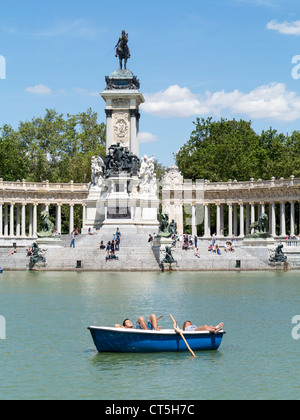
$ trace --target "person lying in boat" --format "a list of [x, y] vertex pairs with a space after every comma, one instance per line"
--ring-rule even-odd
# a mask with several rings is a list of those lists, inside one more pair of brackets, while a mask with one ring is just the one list
[[185, 321], [183, 325], [183, 326], [182, 330], [187, 332], [190, 331], [208, 331], [212, 333], [217, 333], [221, 331], [223, 329], [224, 323], [220, 323], [220, 324], [214, 327], [205, 325], [200, 327], [198, 327], [195, 325], [193, 325], [191, 321]]
[[162, 328], [158, 326], [158, 320], [162, 318], [157, 319], [156, 315], [155, 314], [151, 314], [148, 322], [147, 325], [143, 316], [139, 317], [136, 323], [135, 327], [134, 327], [132, 322], [128, 319], [123, 320], [123, 325], [118, 324], [114, 324], [116, 328], [123, 328], [128, 329], [132, 328], [133, 329], [154, 330], [159, 330]]

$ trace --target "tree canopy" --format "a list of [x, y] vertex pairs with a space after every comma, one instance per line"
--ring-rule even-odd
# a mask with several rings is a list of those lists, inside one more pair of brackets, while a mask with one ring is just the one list
[[222, 119], [214, 122], [211, 118], [204, 119], [197, 118], [194, 129], [191, 134], [190, 139], [183, 145], [175, 156], [177, 165], [185, 179], [207, 179], [215, 182], [232, 180], [245, 181], [251, 178], [258, 179], [266, 179], [295, 176], [300, 177], [300, 132], [296, 131], [289, 137], [271, 128], [258, 134], [251, 128], [252, 122]]
[[51, 182], [66, 182], [89, 183], [91, 176], [91, 159], [93, 155], [105, 155], [106, 128], [104, 123], [97, 123], [97, 114], [90, 109], [84, 112], [73, 115], [67, 114], [66, 118], [52, 109], [47, 109], [44, 117], [33, 118], [30, 122], [20, 122], [17, 130], [6, 124], [0, 128], [0, 176], [7, 181], [13, 181], [25, 179], [29, 181], [40, 182], [44, 180]]

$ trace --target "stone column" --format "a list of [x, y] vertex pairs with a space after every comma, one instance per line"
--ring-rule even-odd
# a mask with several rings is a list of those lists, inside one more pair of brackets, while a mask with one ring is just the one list
[[[255, 222], [255, 205], [254, 203], [250, 203], [251, 207], [251, 224]], [[254, 233], [254, 229], [252, 229], [251, 232], [252, 235]]]
[[234, 222], [233, 223], [234, 236], [236, 237], [238, 233], [237, 230], [237, 225], [238, 227], [237, 220], [237, 204], [234, 204], [233, 207]]
[[275, 203], [271, 203], [271, 235], [274, 237], [276, 237], [276, 211]]
[[110, 146], [111, 146], [113, 142], [112, 134], [112, 113], [113, 113], [112, 109], [107, 109], [105, 110], [106, 116], [106, 154], [108, 154], [108, 150]]
[[21, 229], [21, 233], [22, 237], [25, 237], [26, 235], [26, 207], [25, 203], [22, 203], [22, 218]]
[[33, 217], [32, 204], [29, 204], [29, 236], [31, 237], [33, 234]]
[[130, 109], [130, 149], [132, 152], [134, 154], [138, 156], [139, 156], [139, 147], [137, 139], [137, 123], [138, 111], [135, 109]]
[[86, 206], [84, 203], [82, 206], [82, 228], [84, 229], [86, 225]]
[[8, 205], [9, 204], [5, 203], [4, 210], [4, 236], [7, 237], [8, 237]]
[[232, 203], [228, 204], [228, 236], [231, 238], [233, 235], [233, 229], [232, 218], [233, 214], [232, 209]]
[[196, 217], [196, 206], [194, 205], [192, 205], [192, 234], [193, 236], [197, 235]]
[[182, 204], [178, 204], [176, 205], [175, 206], [175, 221], [177, 224], [177, 228], [178, 234], [183, 234], [183, 208]]
[[290, 235], [292, 238], [295, 234], [295, 205], [294, 201], [291, 201], [290, 206]]
[[286, 237], [286, 228], [285, 211], [285, 202], [281, 202], [280, 205], [280, 236], [285, 237]]
[[224, 206], [225, 205], [221, 204], [220, 209], [220, 224], [221, 236], [224, 237]]
[[14, 203], [11, 203], [10, 206], [10, 236], [13, 237], [14, 235]]
[[216, 207], [216, 233], [217, 237], [220, 237], [221, 235], [221, 211], [220, 204], [217, 204]]
[[69, 212], [69, 233], [71, 234], [73, 232], [74, 228], [74, 204], [71, 203], [70, 205]]
[[20, 237], [21, 233], [20, 228], [20, 204], [17, 204], [17, 208], [16, 223], [16, 236], [19, 237]]
[[204, 237], [209, 237], [211, 236], [210, 221], [210, 204], [204, 204]]
[[33, 235], [35, 236], [37, 233], [37, 205], [35, 202], [33, 205]]
[[242, 204], [240, 204], [240, 237], [244, 237], [244, 205]]
[[56, 211], [56, 229], [59, 234], [61, 234], [61, 204], [57, 204]]

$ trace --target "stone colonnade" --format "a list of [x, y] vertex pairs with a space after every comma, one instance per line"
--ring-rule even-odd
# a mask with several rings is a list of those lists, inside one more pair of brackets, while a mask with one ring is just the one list
[[[269, 181], [256, 180], [252, 179], [247, 182], [239, 182], [235, 181], [212, 183], [206, 180], [194, 182], [184, 180], [177, 167], [173, 165], [168, 170], [163, 179], [162, 192], [162, 211], [168, 213], [171, 219], [176, 221], [179, 233], [184, 233], [184, 224], [190, 226], [191, 234], [196, 235], [199, 225], [203, 225], [203, 238], [209, 238], [215, 233], [217, 237], [243, 237], [251, 232], [250, 226], [253, 222], [257, 222], [260, 216], [265, 212], [268, 216], [267, 230], [274, 236], [284, 237], [288, 234], [294, 237], [296, 223], [300, 225], [300, 180], [292, 176], [288, 179], [277, 179], [273, 178]], [[210, 223], [212, 211], [214, 215], [214, 224]]]
[[[184, 232], [184, 226], [189, 225], [192, 234], [196, 234], [201, 230], [203, 238], [210, 238], [214, 232], [219, 238], [236, 236], [242, 238], [250, 232], [250, 225], [264, 213], [268, 214], [268, 231], [275, 237], [284, 237], [288, 234], [295, 235], [295, 225], [299, 234], [300, 216], [300, 180], [292, 176], [288, 179], [272, 179], [268, 181], [254, 180], [243, 182], [234, 181], [215, 183], [207, 181], [201, 181], [193, 182], [184, 180], [176, 166], [171, 166], [164, 177], [162, 183], [161, 197], [162, 211], [168, 213], [170, 220], [176, 220], [179, 234]], [[53, 215], [55, 205], [56, 217], [56, 230], [61, 233], [62, 223], [62, 205], [69, 205], [68, 218], [68, 231], [72, 231], [74, 227], [74, 206], [80, 206], [82, 210], [82, 228], [87, 220], [86, 201], [89, 194], [89, 184], [76, 184], [72, 182], [65, 184], [52, 184], [46, 181], [41, 183], [32, 183], [24, 181], [5, 182], [0, 178], [0, 239], [6, 238], [13, 239], [35, 237], [41, 210], [51, 210]]]
[[6, 238], [23, 239], [29, 237], [35, 237], [38, 229], [38, 220], [40, 211], [43, 210], [49, 211], [50, 206], [55, 206], [55, 214], [56, 212], [55, 228], [60, 234], [62, 230], [62, 205], [69, 205], [69, 210], [68, 214], [69, 218], [68, 223], [70, 233], [74, 228], [74, 206], [78, 205], [82, 207], [83, 225], [86, 218], [86, 209], [83, 200], [87, 197], [88, 191], [88, 184], [75, 184], [71, 182], [68, 184], [52, 184], [46, 181], [41, 183], [29, 183], [24, 180], [21, 182], [5, 182], [0, 178], [0, 238]]

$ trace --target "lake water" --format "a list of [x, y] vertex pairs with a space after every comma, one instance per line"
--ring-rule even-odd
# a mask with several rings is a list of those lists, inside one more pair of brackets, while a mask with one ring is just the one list
[[[6, 319], [6, 340], [0, 340], [0, 399], [45, 399], [148, 400], [255, 399], [299, 399], [300, 383], [299, 367], [300, 341], [292, 339], [292, 318], [300, 313], [300, 272], [274, 273], [267, 272], [231, 273], [91, 273], [87, 272], [73, 273], [4, 272], [0, 277], [0, 314]], [[193, 359], [188, 352], [151, 354], [97, 354], [87, 327], [91, 325], [113, 325], [128, 317], [135, 321], [140, 314], [147, 317], [153, 312], [164, 317], [159, 324], [165, 328], [173, 327], [169, 316], [171, 312], [181, 327], [183, 321], [188, 319], [197, 324], [215, 324], [224, 321], [226, 333], [219, 351], [197, 352], [197, 358]]]

